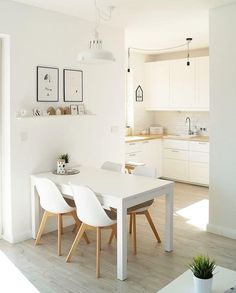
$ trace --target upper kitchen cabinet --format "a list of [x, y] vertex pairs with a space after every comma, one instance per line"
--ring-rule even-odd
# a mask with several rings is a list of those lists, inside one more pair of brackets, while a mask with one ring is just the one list
[[171, 60], [146, 63], [145, 66], [145, 86], [146, 108], [148, 110], [160, 110], [205, 111], [209, 111], [209, 56], [203, 57], [192, 58], [190, 67], [186, 65], [186, 59]]
[[186, 65], [186, 59], [178, 59], [171, 62], [170, 74], [171, 78], [170, 77], [171, 83], [171, 90], [170, 88], [172, 99], [172, 103], [171, 108], [179, 110], [180, 109], [189, 109], [194, 107], [195, 101], [195, 59], [191, 60], [191, 65], [189, 66]]
[[170, 98], [170, 65], [169, 61], [162, 61], [158, 62], [150, 62], [145, 64], [145, 94], [146, 108], [152, 110], [152, 109], [156, 110], [161, 109], [168, 109], [171, 103]]
[[209, 110], [209, 57], [207, 56], [205, 57], [201, 57], [195, 58], [196, 62], [196, 93], [197, 107], [198, 105], [199, 110]]

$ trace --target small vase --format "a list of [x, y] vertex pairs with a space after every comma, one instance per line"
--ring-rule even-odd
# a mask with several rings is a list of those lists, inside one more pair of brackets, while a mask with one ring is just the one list
[[209, 279], [202, 279], [198, 278], [193, 275], [194, 289], [195, 290], [194, 293], [210, 293], [212, 289], [212, 287], [213, 277]]

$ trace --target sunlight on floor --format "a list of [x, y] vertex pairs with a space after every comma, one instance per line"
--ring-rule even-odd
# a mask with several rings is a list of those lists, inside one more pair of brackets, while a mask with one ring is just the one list
[[176, 215], [177, 214], [187, 219], [189, 219], [185, 222], [196, 227], [202, 230], [206, 231], [206, 227], [208, 223], [209, 205], [209, 201], [206, 199], [205, 199], [188, 206], [180, 210], [176, 211]]
[[22, 293], [20, 292], [29, 293], [39, 293], [39, 292], [16, 267], [4, 254], [4, 253], [0, 251], [0, 280], [1, 278], [0, 287], [0, 292], [4, 293], [5, 292], [11, 292], [18, 293], [16, 292]]

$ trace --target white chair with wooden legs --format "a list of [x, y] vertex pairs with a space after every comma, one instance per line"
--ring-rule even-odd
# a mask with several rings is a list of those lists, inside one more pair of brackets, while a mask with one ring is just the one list
[[77, 210], [77, 215], [82, 223], [80, 228], [75, 238], [65, 262], [70, 262], [72, 255], [74, 254], [77, 247], [83, 234], [84, 234], [86, 230], [95, 230], [97, 235], [96, 256], [96, 277], [99, 278], [100, 276], [100, 262], [101, 240], [101, 229], [106, 228], [111, 228], [116, 237], [116, 213], [109, 211], [105, 211], [102, 206], [94, 192], [88, 188], [89, 187], [72, 185], [72, 189]]
[[106, 163], [105, 161], [101, 167], [101, 169], [103, 169], [116, 172], [121, 172], [122, 168], [122, 165], [120, 164], [108, 161], [106, 161]]
[[[77, 224], [80, 225], [81, 223], [78, 218], [76, 212], [76, 208], [69, 206], [63, 197], [61, 193], [54, 183], [50, 180], [46, 178], [36, 178], [35, 181], [35, 185], [40, 198], [40, 202], [41, 206], [44, 210], [44, 212], [38, 232], [35, 241], [35, 245], [38, 245], [42, 235], [48, 218], [52, 216], [57, 216], [58, 228], [58, 255], [61, 256], [61, 236], [63, 228], [62, 225], [62, 216], [72, 216]], [[88, 237], [84, 233], [84, 237], [87, 243], [89, 243]]]
[[[154, 199], [153, 199], [137, 205], [136, 205], [132, 207], [128, 208], [127, 213], [130, 217], [129, 229], [129, 233], [132, 234], [133, 232], [133, 254], [137, 254], [136, 233], [136, 216], [139, 215], [145, 215], [156, 238], [159, 244], [160, 242], [161, 244], [161, 240], [153, 222], [150, 214], [148, 210], [150, 206], [154, 203]], [[151, 167], [145, 166], [138, 166], [133, 170], [133, 175], [141, 176], [145, 176], [149, 177], [156, 178], [156, 169]], [[114, 236], [113, 232], [110, 236], [109, 244], [110, 243], [111, 243]]]

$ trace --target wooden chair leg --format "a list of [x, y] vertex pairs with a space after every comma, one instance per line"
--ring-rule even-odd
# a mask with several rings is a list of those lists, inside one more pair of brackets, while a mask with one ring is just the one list
[[[81, 222], [77, 216], [76, 211], [72, 211], [74, 212], [71, 212], [71, 214], [75, 221], [75, 225], [72, 231], [75, 232], [73, 231], [77, 231], [77, 229], [81, 227]], [[87, 244], [91, 243], [90, 242], [86, 233], [84, 232], [83, 236]]]
[[63, 215], [61, 218], [61, 226], [60, 227], [61, 231], [61, 235], [65, 234], [64, 233], [63, 222]]
[[35, 245], [38, 245], [40, 240], [45, 227], [45, 225], [49, 215], [47, 211], [44, 211], [44, 212], [39, 228], [36, 238], [35, 243]]
[[112, 229], [108, 243], [109, 244], [111, 244], [114, 236], [114, 231]]
[[82, 224], [77, 234], [71, 247], [66, 259], [66, 262], [70, 262], [72, 255], [76, 249], [79, 243], [79, 242], [83, 235], [86, 229], [86, 225], [82, 223]]
[[100, 258], [101, 242], [101, 228], [99, 227], [98, 226], [96, 230], [97, 232], [97, 244], [96, 259], [96, 277], [99, 278], [100, 276]]
[[61, 254], [61, 236], [62, 220], [62, 214], [58, 214], [58, 256], [62, 255]]
[[137, 253], [137, 249], [136, 238], [136, 215], [134, 212], [132, 215], [133, 220], [132, 218], [133, 226], [133, 252], [136, 256]]
[[148, 221], [155, 236], [159, 244], [160, 242], [161, 244], [161, 240], [157, 231], [150, 215], [149, 211], [147, 209], [144, 213]]
[[130, 214], [130, 218], [129, 227], [129, 234], [132, 234], [132, 214]]

